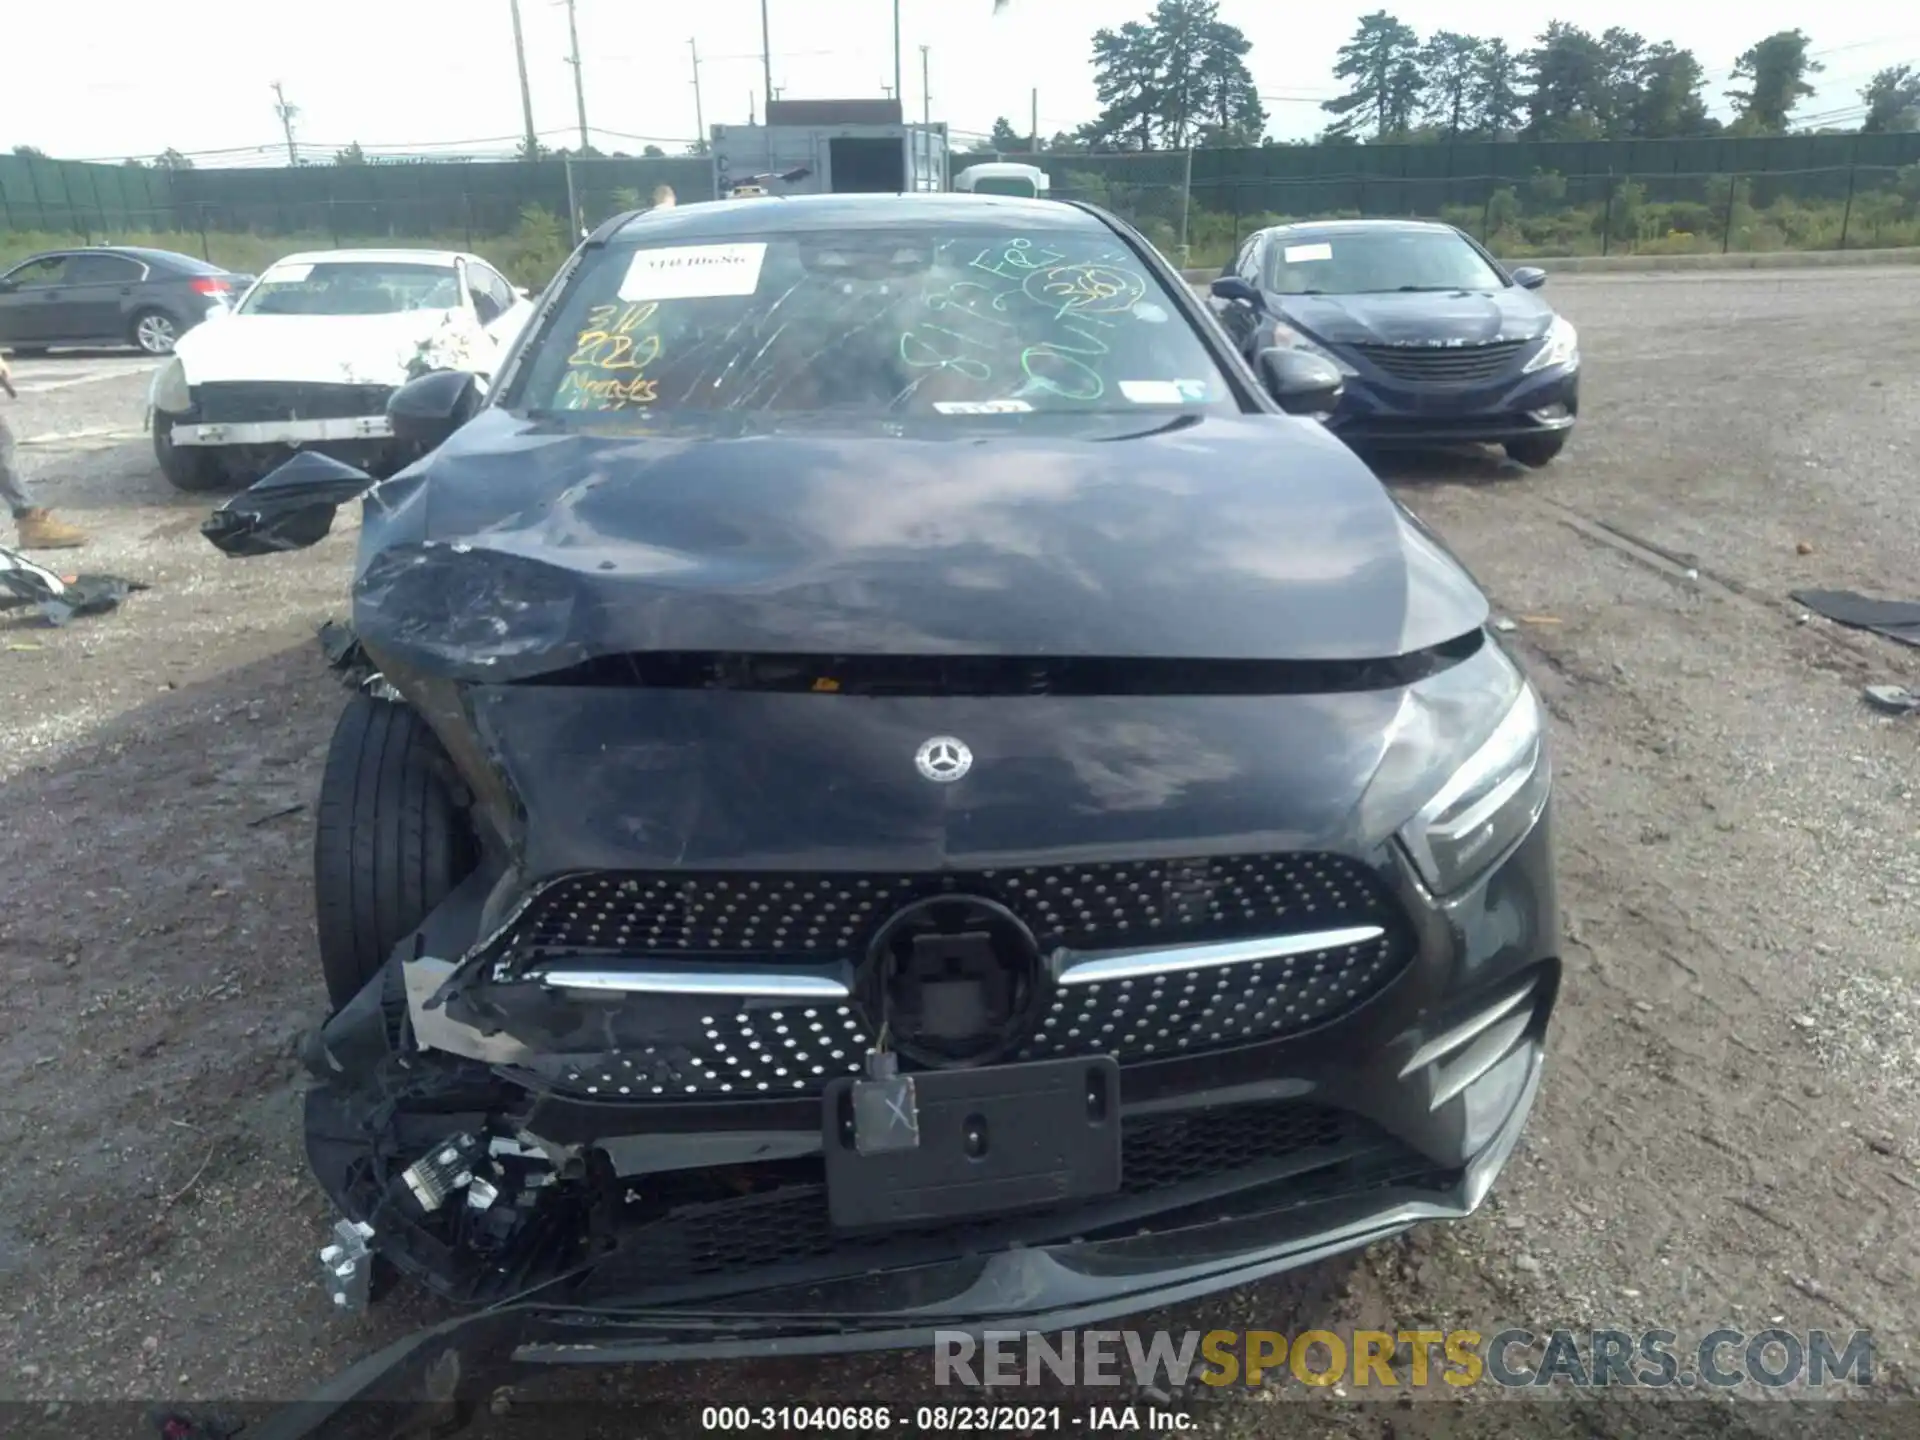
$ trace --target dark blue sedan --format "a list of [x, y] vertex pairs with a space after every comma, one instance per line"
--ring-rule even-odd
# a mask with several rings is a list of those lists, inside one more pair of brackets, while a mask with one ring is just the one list
[[1212, 286], [1214, 312], [1249, 359], [1270, 348], [1301, 349], [1330, 359], [1345, 376], [1344, 395], [1326, 423], [1354, 448], [1479, 442], [1501, 444], [1512, 459], [1528, 466], [1544, 466], [1562, 450], [1577, 418], [1579, 355], [1576, 331], [1537, 294], [1547, 275], [1534, 267], [1507, 270], [1471, 237], [1450, 225], [1417, 221], [1359, 220], [1282, 225], [1254, 233]]

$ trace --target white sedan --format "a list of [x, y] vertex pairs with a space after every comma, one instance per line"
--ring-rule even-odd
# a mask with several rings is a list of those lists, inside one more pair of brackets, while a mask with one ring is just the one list
[[471, 254], [414, 249], [362, 249], [289, 255], [266, 270], [231, 311], [185, 334], [155, 377], [149, 393], [149, 419], [159, 466], [176, 487], [193, 491], [251, 482], [285, 458], [288, 449], [318, 448], [366, 468], [404, 459], [394, 442], [385, 407], [393, 390], [414, 376], [435, 369], [460, 369], [488, 378], [533, 311], [531, 300], [483, 260]]

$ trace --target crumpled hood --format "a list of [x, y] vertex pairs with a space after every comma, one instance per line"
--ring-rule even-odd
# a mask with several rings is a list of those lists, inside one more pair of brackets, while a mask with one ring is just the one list
[[1070, 434], [873, 426], [869, 431], [797, 429], [737, 436], [587, 432], [525, 421], [497, 408], [484, 412], [426, 460], [377, 488], [366, 503], [354, 623], [369, 649], [428, 673], [496, 681], [553, 671], [598, 655], [650, 651], [897, 655], [1077, 656], [1316, 661], [1394, 658], [1457, 637], [1485, 623], [1487, 603], [1468, 576], [1344, 446], [1314, 423], [1279, 416], [1207, 417], [1140, 434], [1148, 419], [1108, 418]]
[[463, 369], [479, 332], [463, 311], [414, 310], [372, 315], [302, 316], [228, 314], [194, 328], [179, 339], [175, 351], [185, 365], [189, 385], [227, 381], [281, 381], [311, 383], [400, 384], [408, 378], [408, 367], [427, 345], [431, 365]]
[[1317, 339], [1334, 344], [1423, 344], [1436, 342], [1478, 344], [1501, 340], [1530, 339], [1543, 335], [1552, 322], [1554, 311], [1531, 292], [1516, 286], [1496, 291], [1380, 293], [1314, 296], [1289, 295], [1276, 297], [1283, 318]]

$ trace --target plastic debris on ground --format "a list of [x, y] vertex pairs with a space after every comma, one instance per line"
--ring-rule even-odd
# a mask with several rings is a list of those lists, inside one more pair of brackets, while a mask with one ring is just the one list
[[1908, 645], [1920, 647], [1920, 601], [1878, 599], [1847, 591], [1806, 590], [1791, 592], [1791, 599], [1815, 612], [1844, 625], [1867, 630]]
[[1904, 687], [1887, 685], [1866, 686], [1863, 692], [1864, 698], [1877, 709], [1889, 714], [1904, 715], [1920, 712], [1920, 695]]
[[59, 575], [16, 552], [0, 546], [0, 610], [33, 606], [51, 625], [62, 626], [77, 617], [114, 611], [129, 594], [151, 588], [147, 584], [109, 575], [93, 574]]

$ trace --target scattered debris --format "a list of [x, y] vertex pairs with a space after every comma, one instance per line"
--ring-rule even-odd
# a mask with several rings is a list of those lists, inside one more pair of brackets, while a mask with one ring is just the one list
[[1920, 712], [1920, 694], [1901, 686], [1875, 685], [1865, 687], [1863, 691], [1864, 698], [1877, 709], [1890, 714], [1902, 715]]
[[352, 627], [346, 623], [330, 620], [321, 625], [318, 632], [318, 640], [329, 667], [340, 673], [344, 681], [352, 688], [361, 688], [378, 674]]
[[116, 608], [127, 595], [150, 588], [142, 583], [108, 575], [91, 574], [59, 575], [13, 551], [0, 546], [0, 609], [34, 606], [51, 625], [61, 626], [78, 616], [106, 613]]
[[1811, 555], [1814, 551], [1814, 547], [1809, 542], [1801, 541], [1796, 544], [1796, 554], [1803, 556]]
[[1920, 647], [1920, 602], [1877, 599], [1849, 591], [1827, 591], [1812, 590], [1791, 592], [1791, 599], [1843, 625], [1868, 630], [1905, 644]]
[[278, 819], [298, 814], [305, 810], [306, 806], [302, 803], [297, 803], [255, 818], [247, 822], [248, 828], [257, 828]]
[[1495, 619], [1492, 623], [1495, 630], [1503, 633], [1512, 632], [1517, 628], [1517, 624], [1513, 619], [1503, 617]]

